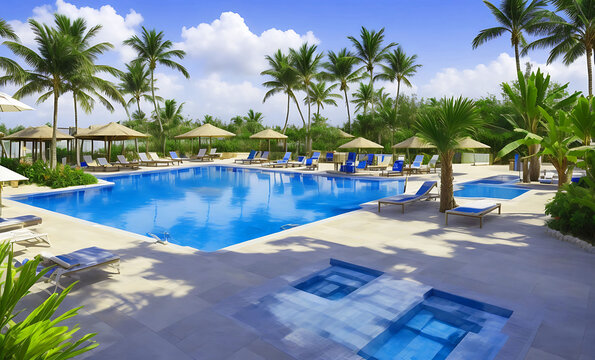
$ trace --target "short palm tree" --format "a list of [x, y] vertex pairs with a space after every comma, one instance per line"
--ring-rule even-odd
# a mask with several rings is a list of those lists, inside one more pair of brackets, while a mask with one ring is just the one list
[[165, 155], [166, 151], [166, 140], [169, 133], [174, 129], [180, 126], [183, 119], [182, 112], [184, 103], [178, 105], [176, 101], [172, 99], [173, 100], [166, 100], [162, 109], [160, 109], [160, 114], [159, 118], [163, 120], [162, 121], [163, 131], [161, 131], [159, 135], [163, 137], [162, 142], [162, 151]]
[[157, 102], [157, 98], [155, 94], [155, 84], [154, 73], [157, 65], [162, 65], [180, 72], [188, 79], [190, 77], [186, 68], [172, 59], [173, 58], [183, 59], [186, 53], [182, 50], [176, 49], [171, 49], [174, 45], [172, 41], [164, 39], [164, 34], [162, 31], [158, 32], [154, 29], [148, 30], [143, 26], [141, 37], [135, 35], [124, 41], [124, 44], [130, 46], [136, 51], [137, 55], [136, 61], [146, 64], [150, 72], [151, 88], [152, 99], [154, 107], [154, 112], [161, 132], [163, 132], [163, 127], [160, 117], [161, 113]]
[[299, 77], [295, 69], [290, 64], [289, 57], [278, 50], [272, 57], [268, 55], [265, 58], [269, 64], [270, 68], [261, 72], [261, 75], [269, 76], [270, 80], [263, 83], [263, 86], [270, 89], [265, 95], [263, 99], [263, 103], [272, 96], [278, 93], [285, 93], [287, 96], [287, 107], [285, 123], [283, 127], [283, 134], [286, 131], [289, 117], [290, 105], [291, 100], [293, 100], [297, 107], [305, 128], [306, 124], [297, 101], [294, 91], [300, 87]]
[[588, 81], [588, 93], [591, 98], [593, 95], [593, 63], [595, 55], [595, 0], [552, 0], [557, 10], [565, 15], [567, 19], [557, 16], [547, 23], [551, 28], [549, 35], [535, 41], [528, 45], [525, 50], [537, 48], [551, 48], [550, 54], [547, 61], [548, 64], [563, 55], [563, 61], [567, 66], [586, 54]]
[[346, 104], [348, 119], [348, 127], [347, 131], [351, 132], [351, 118], [349, 104], [349, 97], [347, 92], [349, 89], [349, 84], [359, 81], [361, 78], [361, 69], [353, 69], [359, 60], [353, 56], [353, 54], [344, 48], [337, 53], [330, 51], [328, 53], [328, 62], [322, 65], [326, 71], [322, 72], [321, 75], [328, 80], [338, 82], [339, 86], [339, 90], [343, 92]]
[[363, 109], [363, 114], [366, 115], [369, 107], [373, 102], [373, 98], [376, 96], [372, 88], [369, 84], [360, 83], [357, 91], [352, 94], [354, 99], [353, 102], [356, 106], [355, 111], [357, 112]]
[[[397, 46], [397, 43], [392, 42], [385, 46], [383, 43], [384, 41], [384, 28], [377, 32], [375, 31], [369, 31], [364, 27], [362, 27], [359, 40], [352, 36], [348, 37], [355, 49], [355, 57], [361, 62], [368, 73], [370, 78], [370, 86], [373, 91], [374, 75], [374, 67], [379, 64], [384, 60], [384, 57], [392, 47]], [[374, 100], [373, 99], [371, 105], [372, 111], [374, 106]]]
[[[305, 42], [298, 50], [290, 49], [290, 62], [292, 66], [296, 71], [302, 88], [306, 93], [306, 98], [310, 98], [310, 86], [317, 75], [318, 71], [323, 55], [319, 53], [316, 53], [317, 47], [315, 44], [310, 46]], [[311, 123], [311, 103], [307, 102], [308, 107], [306, 135], [307, 137], [307, 151], [311, 152], [311, 137], [310, 133]]]
[[334, 89], [339, 85], [337, 84], [333, 84], [327, 87], [327, 83], [323, 81], [316, 83], [312, 82], [310, 85], [309, 97], [305, 98], [305, 102], [311, 104], [315, 104], [317, 107], [316, 114], [319, 118], [320, 114], [320, 108], [324, 109], [324, 105], [330, 105], [337, 106], [335, 99], [341, 98], [341, 95], [333, 93]]
[[475, 106], [472, 100], [460, 97], [456, 99], [452, 98], [443, 98], [436, 107], [425, 113], [420, 116], [414, 125], [414, 128], [417, 132], [417, 136], [435, 146], [440, 157], [441, 165], [440, 206], [440, 212], [444, 212], [457, 206], [453, 194], [453, 175], [452, 162], [458, 142], [458, 140], [473, 133], [482, 124], [481, 119]]
[[385, 57], [387, 65], [381, 64], [384, 73], [377, 75], [377, 78], [387, 80], [392, 82], [396, 81], [397, 83], [396, 96], [394, 105], [395, 111], [398, 116], [398, 107], [401, 82], [408, 87], [413, 87], [408, 77], [412, 77], [422, 65], [417, 63], [416, 65], [417, 55], [407, 56], [401, 46], [399, 46], [392, 53], [388, 53]]
[[0, 85], [9, 82], [17, 83], [21, 86], [14, 95], [16, 99], [38, 93], [42, 93], [37, 102], [40, 103], [53, 96], [53, 131], [51, 145], [50, 167], [55, 168], [57, 163], [56, 144], [56, 133], [58, 118], [58, 99], [68, 88], [68, 78], [77, 71], [87, 60], [77, 50], [70, 36], [59, 32], [30, 18], [29, 23], [32, 31], [35, 35], [37, 50], [31, 49], [20, 43], [6, 40], [5, 45], [15, 54], [23, 58], [31, 70], [20, 70], [18, 75], [10, 74], [0, 78]]
[[527, 0], [502, 0], [499, 8], [488, 1], [484, 0], [484, 2], [498, 22], [500, 26], [484, 29], [474, 38], [472, 45], [474, 49], [488, 41], [499, 37], [509, 32], [511, 44], [514, 48], [517, 72], [521, 71], [519, 46], [524, 48], [527, 44], [524, 34], [536, 35], [545, 34], [551, 27], [546, 20], [552, 15], [546, 8], [548, 2], [544, 0], [532, 0], [529, 4]]
[[241, 121], [245, 121], [245, 126], [247, 131], [252, 134], [262, 130], [264, 127], [262, 124], [264, 117], [261, 112], [256, 112], [252, 109], [250, 109], [245, 117], [240, 117]]
[[[121, 94], [111, 82], [96, 76], [97, 73], [107, 73], [113, 76], [117, 76], [121, 73], [111, 66], [94, 64], [97, 57], [112, 48], [112, 44], [106, 42], [90, 45], [89, 42], [95, 37], [102, 27], [98, 25], [88, 29], [85, 19], [78, 18], [73, 21], [65, 15], [55, 14], [55, 22], [57, 31], [70, 37], [76, 50], [86, 60], [78, 70], [68, 76], [66, 91], [72, 92], [74, 105], [74, 120], [75, 136], [78, 129], [78, 104], [86, 113], [90, 113], [94, 107], [96, 97], [110, 112], [114, 112], [114, 108], [108, 99], [115, 100], [123, 104], [124, 100]], [[76, 162], [80, 165], [80, 151], [78, 139], [75, 143]]]

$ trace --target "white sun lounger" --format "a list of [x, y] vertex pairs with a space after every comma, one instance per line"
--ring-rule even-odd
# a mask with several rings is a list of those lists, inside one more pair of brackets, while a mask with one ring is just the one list
[[501, 214], [501, 203], [496, 203], [486, 200], [476, 200], [478, 201], [473, 201], [445, 212], [445, 224], [448, 225], [448, 215], [456, 215], [479, 218], [480, 222], [480, 228], [482, 228], [483, 222], [483, 217], [492, 211], [498, 208], [498, 214]]
[[22, 216], [8, 218], [0, 218], [0, 232], [18, 229], [26, 227], [38, 225], [42, 223], [42, 218], [32, 215], [26, 215]]
[[14, 244], [28, 243], [33, 242], [44, 242], [51, 246], [47, 233], [38, 233], [28, 229], [18, 229], [0, 233], [0, 242], [9, 241]]

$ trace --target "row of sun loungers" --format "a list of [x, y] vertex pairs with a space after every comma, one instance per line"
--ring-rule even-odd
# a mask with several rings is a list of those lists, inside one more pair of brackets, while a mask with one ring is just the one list
[[[423, 183], [415, 194], [402, 194], [381, 199], [377, 201], [378, 205], [378, 212], [380, 212], [382, 206], [395, 205], [400, 205], [402, 208], [402, 213], [404, 213], [405, 205], [423, 201], [438, 199], [440, 195], [436, 193], [431, 193], [432, 189], [437, 188], [437, 181], [427, 181]], [[501, 214], [501, 203], [497, 203], [487, 200], [475, 200], [445, 212], [445, 225], [448, 225], [448, 219], [449, 215], [455, 215], [469, 217], [478, 218], [480, 222], [480, 229], [483, 225], [483, 218], [489, 213], [497, 209], [499, 214]]]
[[[119, 267], [120, 257], [104, 249], [96, 247], [82, 249], [66, 254], [55, 256], [51, 254], [42, 252], [40, 255], [43, 260], [38, 266], [37, 271], [39, 273], [46, 268], [51, 267], [44, 275], [41, 279], [46, 282], [55, 284], [54, 292], [59, 288], [64, 289], [60, 281], [61, 277], [71, 275], [95, 268], [107, 266], [115, 267], [119, 274]], [[14, 244], [27, 245], [42, 242], [51, 247], [48, 234], [44, 233], [39, 233], [27, 228], [42, 224], [42, 218], [31, 215], [26, 215], [9, 218], [0, 218], [0, 242], [8, 241]], [[29, 260], [24, 258], [23, 263], [16, 261], [15, 266], [21, 266]]]

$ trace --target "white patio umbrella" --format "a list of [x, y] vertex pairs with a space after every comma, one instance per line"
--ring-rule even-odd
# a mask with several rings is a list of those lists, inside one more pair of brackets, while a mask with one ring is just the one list
[[[3, 182], [13, 181], [28, 180], [28, 178], [22, 175], [2, 166], [0, 166], [0, 183]], [[0, 215], [1, 217], [2, 210], [1, 191], [2, 187], [0, 185]]]
[[[0, 112], [17, 112], [30, 110], [34, 110], [33, 108], [13, 98], [7, 94], [0, 92]], [[0, 145], [2, 149], [3, 154], [5, 155], [7, 154], [6, 150], [2, 141], [0, 139]]]

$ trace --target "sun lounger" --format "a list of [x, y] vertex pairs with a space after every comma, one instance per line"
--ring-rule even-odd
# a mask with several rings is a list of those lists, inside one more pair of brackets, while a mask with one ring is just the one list
[[94, 167], [94, 171], [102, 171], [106, 172], [111, 171], [118, 171], [121, 169], [117, 166], [114, 166], [109, 163], [106, 158], [97, 158], [97, 163], [98, 165]]
[[368, 165], [368, 170], [375, 171], [381, 171], [386, 170], [386, 169], [389, 165], [391, 161], [392, 157], [391, 155], [386, 155], [380, 154], [382, 155], [378, 155], [378, 163], [375, 165]]
[[250, 163], [254, 158], [256, 154], [256, 152], [255, 150], [251, 150], [247, 158], [243, 159], [237, 159], [236, 158], [235, 163], [242, 163], [246, 162]]
[[318, 169], [318, 165], [321, 153], [319, 152], [314, 152], [311, 158], [305, 160], [306, 170], [316, 170]]
[[423, 158], [424, 160], [424, 155], [417, 155], [411, 165], [402, 169], [406, 172], [409, 172], [410, 174], [414, 172], [418, 173], [425, 170], [422, 166]]
[[269, 161], [269, 151], [264, 151], [261, 153], [256, 153], [256, 154], [253, 159], [246, 161], [250, 164], [256, 163], [261, 164]]
[[355, 168], [356, 171], [363, 171], [367, 169], [368, 164], [367, 160], [360, 160]]
[[288, 162], [288, 166], [293, 167], [300, 167], [305, 166], [305, 161], [306, 163], [307, 157], [305, 156], [298, 156], [297, 160], [295, 161], [290, 161]]
[[355, 173], [356, 171], [356, 164], [357, 154], [353, 152], [349, 152], [348, 155], [347, 159], [344, 165], [341, 165], [340, 170], [342, 172], [351, 173]]
[[539, 178], [539, 182], [543, 184], [557, 184], [558, 182], [558, 178], [557, 173], [546, 171], [544, 171], [544, 174]]
[[149, 158], [146, 154], [142, 152], [138, 154], [139, 158], [139, 162], [141, 165], [152, 166], [156, 166], [163, 165], [168, 166], [173, 163], [170, 161], [157, 161]]
[[221, 154], [216, 152], [217, 148], [212, 148], [207, 155], [209, 158], [213, 159], [221, 157]]
[[178, 156], [177, 152], [173, 151], [171, 151], [169, 152], [171, 160], [176, 161], [180, 164], [184, 161], [189, 161], [190, 159], [191, 158], [183, 157]]
[[275, 161], [277, 162], [272, 162], [264, 164], [263, 165], [263, 166], [272, 167], [287, 167], [292, 153], [290, 152], [286, 152], [283, 158], [283, 159]]
[[51, 246], [47, 233], [38, 233], [28, 229], [17, 229], [9, 231], [0, 233], [0, 242], [9, 241], [14, 244], [28, 243], [36, 241], [38, 242], [41, 241], [46, 243]]
[[496, 209], [498, 209], [498, 213], [501, 214], [501, 203], [495, 203], [490, 201], [484, 200], [476, 200], [478, 201], [473, 201], [445, 212], [445, 224], [448, 225], [448, 215], [456, 215], [479, 218], [480, 220], [480, 228], [482, 228], [483, 222], [483, 217], [487, 214]]
[[437, 181], [425, 181], [416, 193], [417, 194], [403, 194], [385, 198], [378, 200], [378, 211], [379, 213], [382, 205], [402, 205], [402, 213], [404, 213], [404, 208], [405, 204], [409, 204], [415, 202], [423, 200], [429, 200], [438, 198], [440, 194], [432, 194], [430, 193], [433, 188], [437, 187]]
[[164, 159], [159, 157], [157, 153], [155, 152], [149, 152], [149, 158], [154, 161], [167, 163], [173, 165], [174, 165], [177, 161], [178, 165], [182, 163], [182, 160]]
[[[52, 283], [56, 285], [54, 292], [57, 288], [64, 289], [59, 280], [64, 276], [70, 276], [85, 271], [101, 267], [110, 266], [116, 269], [118, 274], [120, 273], [119, 264], [120, 266], [120, 257], [104, 249], [97, 247], [89, 247], [66, 254], [55, 256], [48, 254], [40, 254], [44, 261], [38, 265], [37, 271], [39, 272], [45, 268], [51, 266], [55, 266], [44, 275], [44, 281]], [[29, 260], [25, 259], [23, 265]], [[22, 266], [17, 262], [16, 266]]]
[[433, 169], [434, 174], [435, 172], [436, 174], [437, 162], [439, 159], [439, 155], [433, 155], [430, 160], [428, 164], [424, 166], [426, 170], [429, 174]]
[[0, 232], [38, 225], [42, 223], [42, 218], [32, 215], [23, 215], [25, 216], [20, 216], [9, 218], [0, 218]]
[[206, 153], [207, 149], [205, 148], [201, 148], [197, 154], [198, 155], [192, 156], [190, 161], [197, 162], [197, 161], [204, 162], [213, 161]]
[[333, 162], [334, 154], [333, 152], [327, 152], [326, 155], [326, 162], [331, 163]]
[[118, 162], [115, 164], [123, 169], [135, 170], [139, 169], [139, 167], [138, 162], [134, 161], [135, 162], [131, 162], [126, 159], [124, 155], [117, 155]]
[[403, 176], [403, 168], [404, 160], [396, 160], [393, 165], [392, 169], [384, 171], [381, 171], [380, 176], [388, 176], [386, 177], [395, 176]]

